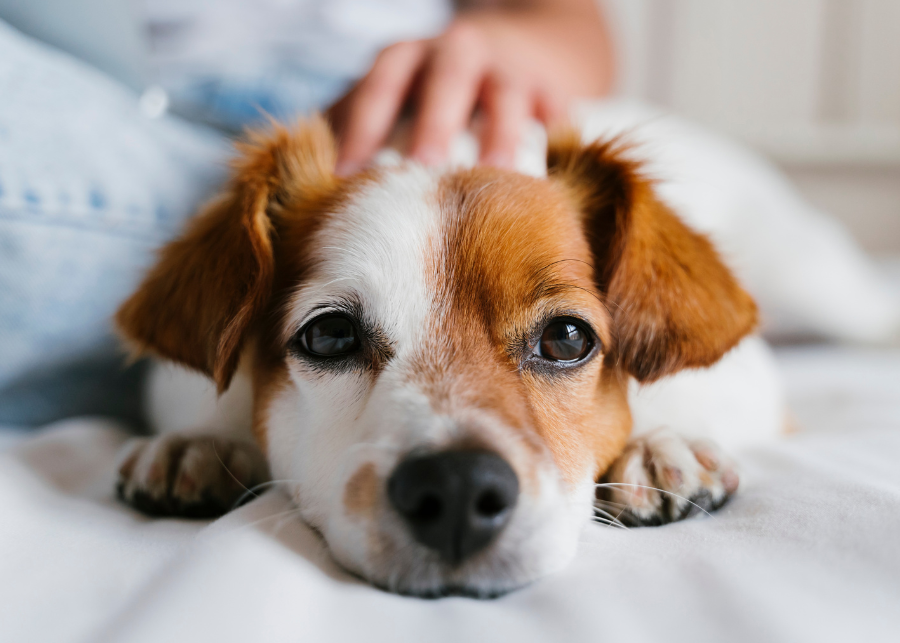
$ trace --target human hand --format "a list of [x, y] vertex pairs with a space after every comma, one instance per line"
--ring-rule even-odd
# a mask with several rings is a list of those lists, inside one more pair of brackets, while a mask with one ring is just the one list
[[544, 3], [552, 6], [518, 10], [481, 10], [462, 13], [443, 34], [433, 39], [397, 43], [383, 50], [367, 75], [328, 112], [340, 140], [338, 173], [349, 174], [363, 166], [386, 141], [405, 105], [413, 107], [413, 124], [410, 157], [432, 166], [445, 161], [452, 139], [467, 127], [475, 110], [482, 112], [480, 163], [507, 168], [513, 167], [517, 144], [528, 118], [534, 117], [548, 125], [565, 117], [572, 98], [603, 95], [611, 85], [612, 59], [608, 38], [592, 0], [558, 0]]

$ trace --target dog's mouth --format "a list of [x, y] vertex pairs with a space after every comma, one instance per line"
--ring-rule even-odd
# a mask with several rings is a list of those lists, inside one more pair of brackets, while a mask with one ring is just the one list
[[528, 585], [527, 583], [513, 587], [498, 589], [485, 589], [467, 585], [457, 585], [453, 584], [438, 587], [433, 589], [415, 590], [408, 590], [392, 588], [380, 583], [371, 583], [375, 587], [383, 591], [402, 596], [427, 600], [436, 600], [444, 598], [461, 597], [482, 600], [494, 600], [516, 591]]

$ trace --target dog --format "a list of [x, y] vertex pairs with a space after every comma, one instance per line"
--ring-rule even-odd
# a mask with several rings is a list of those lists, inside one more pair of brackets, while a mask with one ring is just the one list
[[659, 198], [624, 143], [616, 140], [583, 143], [572, 129], [550, 136], [544, 178], [487, 167], [426, 168], [409, 160], [377, 165], [346, 178], [335, 175], [336, 142], [325, 120], [315, 117], [289, 127], [275, 124], [240, 143], [229, 184], [160, 255], [158, 262], [116, 315], [117, 326], [133, 350], [193, 370], [158, 371], [154, 413], [164, 432], [130, 442], [122, 453], [117, 488], [122, 501], [150, 515], [211, 517], [222, 514], [272, 479], [290, 495], [304, 521], [317, 531], [341, 566], [379, 587], [403, 594], [496, 596], [563, 568], [574, 557], [579, 533], [591, 519], [617, 525], [660, 525], [717, 509], [739, 488], [737, 467], [711, 436], [765, 431], [778, 410], [763, 342], [753, 335], [759, 311], [706, 238], [690, 230]]

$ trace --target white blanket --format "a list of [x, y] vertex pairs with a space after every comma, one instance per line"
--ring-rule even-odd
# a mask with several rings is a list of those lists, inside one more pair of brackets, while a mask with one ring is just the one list
[[115, 452], [125, 435], [113, 425], [99, 420], [74, 420], [52, 426], [5, 449], [0, 460], [0, 641], [217, 641], [477, 641], [714, 641], [899, 641], [900, 632], [900, 351], [805, 347], [778, 351], [790, 400], [804, 432], [739, 454], [744, 480], [739, 495], [714, 516], [656, 528], [623, 530], [594, 525], [585, 528], [577, 561], [564, 572], [491, 602], [458, 597], [426, 600], [391, 595], [363, 584], [335, 567], [317, 535], [298, 521], [285, 497], [273, 490], [216, 522], [147, 519], [116, 503], [112, 489]]

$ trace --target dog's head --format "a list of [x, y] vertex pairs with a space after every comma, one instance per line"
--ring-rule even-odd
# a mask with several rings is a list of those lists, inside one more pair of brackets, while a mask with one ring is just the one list
[[571, 134], [550, 141], [547, 180], [486, 168], [438, 172], [413, 164], [373, 169], [345, 180], [334, 175], [335, 145], [326, 123], [314, 120], [290, 130], [275, 127], [243, 144], [230, 186], [163, 254], [139, 290], [118, 312], [123, 333], [145, 350], [206, 373], [224, 391], [242, 358], [251, 362], [255, 397], [254, 432], [269, 457], [274, 478], [283, 480], [308, 523], [321, 532], [338, 562], [376, 584], [401, 592], [428, 594], [456, 591], [487, 595], [506, 591], [563, 566], [574, 554], [578, 532], [591, 515], [595, 481], [622, 451], [632, 425], [625, 395], [629, 376], [647, 382], [683, 368], [708, 366], [754, 327], [757, 311], [704, 238], [690, 231], [656, 199], [651, 186], [613, 143], [583, 145]]

